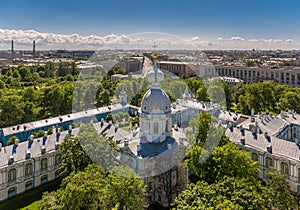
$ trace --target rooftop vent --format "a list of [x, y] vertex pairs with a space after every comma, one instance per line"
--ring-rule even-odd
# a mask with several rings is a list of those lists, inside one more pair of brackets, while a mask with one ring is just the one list
[[241, 138], [241, 144], [244, 145], [245, 145], [245, 138]]
[[170, 144], [169, 142], [167, 145], [168, 150], [171, 150], [172, 146], [171, 142]]
[[124, 140], [124, 146], [128, 146], [129, 145], [129, 141], [128, 140]]
[[272, 145], [270, 145], [267, 147], [267, 151], [270, 153], [272, 153]]
[[46, 152], [46, 148], [47, 147], [43, 146], [41, 148], [41, 154], [45, 154]]
[[31, 153], [30, 150], [27, 150], [26, 155], [26, 159], [29, 159], [31, 157]]
[[71, 124], [69, 125], [68, 134], [70, 135], [72, 132], [72, 125]]
[[59, 141], [60, 133], [59, 131], [56, 135], [56, 141]]
[[58, 150], [59, 148], [59, 143], [57, 141], [55, 144], [55, 150]]
[[9, 164], [12, 164], [14, 161], [14, 156], [12, 154], [9, 158]]
[[137, 146], [137, 150], [138, 152], [141, 151], [141, 145], [139, 143]]

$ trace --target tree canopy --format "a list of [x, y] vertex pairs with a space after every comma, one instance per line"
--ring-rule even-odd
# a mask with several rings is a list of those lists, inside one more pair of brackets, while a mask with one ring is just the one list
[[[43, 210], [54, 209], [58, 210], [61, 209], [105, 209], [109, 210], [114, 209], [143, 209], [144, 207], [143, 201], [145, 194], [145, 189], [143, 181], [136, 176], [130, 169], [122, 167], [120, 168], [116, 168], [117, 174], [113, 173], [109, 173], [97, 165], [91, 164], [85, 168], [85, 170], [77, 173], [73, 172], [62, 181], [61, 188], [55, 192], [44, 194], [40, 204], [39, 209]], [[131, 177], [136, 177], [134, 178], [129, 178], [123, 177], [126, 174]], [[120, 176], [120, 174], [124, 175]]]

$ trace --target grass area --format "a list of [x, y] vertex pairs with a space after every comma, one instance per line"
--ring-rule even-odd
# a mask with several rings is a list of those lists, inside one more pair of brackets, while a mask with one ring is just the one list
[[57, 179], [55, 180], [50, 182], [26, 192], [18, 195], [2, 202], [1, 204], [0, 202], [0, 209], [14, 210], [21, 209], [28, 209], [32, 210], [37, 209], [40, 200], [41, 200], [43, 192], [50, 191], [48, 192], [53, 191], [59, 188], [61, 183], [62, 179]]
[[29, 205], [25, 207], [20, 209], [21, 210], [38, 210], [39, 205], [41, 201], [42, 200], [37, 200], [39, 201], [36, 201]]
[[130, 122], [126, 121], [121, 121], [123, 122], [119, 122], [119, 124], [120, 128], [125, 129], [123, 130], [130, 131], [131, 130], [131, 126]]

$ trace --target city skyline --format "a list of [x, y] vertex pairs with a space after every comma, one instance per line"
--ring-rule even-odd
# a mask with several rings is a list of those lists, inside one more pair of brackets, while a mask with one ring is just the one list
[[256, 0], [249, 2], [233, 0], [225, 1], [218, 0], [212, 1], [197, 1], [191, 0], [185, 3], [167, 0], [162, 2], [157, 1], [147, 2], [133, 0], [129, 2], [121, 1], [84, 1], [80, 0], [75, 2], [67, 0], [62, 2], [57, 0], [40, 2], [35, 0], [28, 2], [16, 0], [9, 2], [3, 2], [0, 11], [0, 50], [10, 49], [10, 40], [15, 39], [16, 48], [22, 50], [31, 49], [33, 39], [37, 40], [37, 50], [50, 49], [92, 49], [117, 39], [122, 41], [132, 34], [151, 31], [177, 35], [201, 49], [300, 49], [300, 30], [297, 26], [300, 15], [296, 12], [300, 3], [292, 0], [284, 1], [278, 0], [274, 1], [266, 0], [262, 2]]

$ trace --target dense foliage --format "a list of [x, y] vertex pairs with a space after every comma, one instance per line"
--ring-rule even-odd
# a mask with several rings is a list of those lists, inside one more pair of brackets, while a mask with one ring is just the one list
[[[80, 93], [80, 95], [76, 95], [79, 100], [75, 101], [82, 105], [81, 110], [89, 108], [95, 108], [95, 106], [106, 106], [110, 104], [114, 96], [115, 88], [119, 81], [111, 81], [110, 76], [117, 73], [125, 73], [123, 69], [117, 67], [108, 71], [100, 67], [92, 69], [90, 73], [79, 75], [80, 71], [76, 66], [74, 62], [66, 62], [54, 63], [50, 62], [45, 65], [38, 65], [29, 67], [21, 65], [14, 67], [3, 67], [0, 71], [0, 127], [5, 127], [17, 124], [24, 123], [47, 118], [70, 113], [77, 107], [73, 102], [73, 93]], [[92, 78], [93, 83], [87, 83], [89, 78]], [[91, 95], [94, 89], [96, 94]], [[76, 82], [76, 88], [74, 80]]]
[[[173, 207], [177, 209], [289, 209], [295, 207], [295, 203], [293, 197], [289, 191], [289, 185], [285, 176], [275, 171], [269, 171], [266, 183], [258, 179], [259, 168], [257, 162], [252, 160], [247, 152], [238, 149], [236, 145], [230, 142], [228, 138], [223, 136], [218, 146], [210, 153], [203, 148], [203, 138], [205, 142], [208, 133], [207, 128], [212, 122], [207, 114], [201, 114], [196, 117], [197, 121], [193, 121], [193, 126], [198, 127], [198, 131], [204, 134], [199, 136], [199, 141], [195, 141], [192, 147], [187, 153], [185, 163], [191, 170], [191, 174], [190, 178], [191, 182], [188, 186], [186, 190], [181, 193], [174, 201]], [[209, 158], [202, 162], [203, 154], [209, 154]]]
[[[143, 181], [136, 176], [130, 169], [123, 167], [114, 169], [119, 173], [109, 173], [97, 165], [92, 164], [87, 166], [84, 170], [77, 173], [73, 172], [63, 180], [60, 189], [54, 192], [44, 194], [40, 204], [39, 209], [43, 210], [56, 209], [54, 210], [63, 209], [102, 209], [106, 210], [117, 209], [130, 209], [134, 210], [139, 209], [143, 209], [143, 203], [145, 192]], [[134, 178], [126, 178], [126, 174], [129, 177], [136, 177]]]
[[64, 178], [60, 189], [55, 192], [45, 193], [40, 203], [39, 209], [143, 209], [144, 205], [145, 189], [143, 181], [131, 169], [114, 164], [116, 156], [112, 157], [113, 151], [117, 150], [115, 144], [110, 140], [106, 139], [98, 134], [92, 126], [81, 124], [80, 131], [78, 137], [67, 135], [63, 142], [59, 147], [59, 153], [61, 160], [60, 169]]
[[232, 100], [237, 106], [240, 111], [245, 114], [250, 114], [252, 107], [256, 112], [263, 111], [274, 113], [278, 113], [281, 110], [293, 110], [300, 114], [300, 107], [299, 103], [300, 97], [300, 88], [283, 85], [278, 84], [273, 82], [260, 82], [258, 83], [252, 83], [240, 84], [232, 88], [231, 96]]

